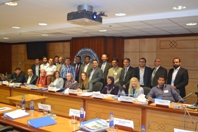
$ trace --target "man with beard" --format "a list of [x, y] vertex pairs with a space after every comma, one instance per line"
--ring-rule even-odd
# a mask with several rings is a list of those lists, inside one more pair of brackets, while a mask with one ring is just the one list
[[172, 88], [177, 89], [175, 90], [179, 91], [180, 95], [182, 98], [186, 96], [185, 86], [189, 83], [188, 82], [189, 78], [187, 69], [185, 69], [180, 66], [181, 64], [181, 59], [177, 57], [176, 56], [173, 60], [173, 68], [169, 70], [167, 82], [167, 84], [171, 84]]
[[42, 70], [43, 68], [46, 72], [46, 68], [50, 65], [46, 62], [48, 61], [47, 58], [48, 57], [43, 57], [43, 64], [40, 65], [40, 69]]

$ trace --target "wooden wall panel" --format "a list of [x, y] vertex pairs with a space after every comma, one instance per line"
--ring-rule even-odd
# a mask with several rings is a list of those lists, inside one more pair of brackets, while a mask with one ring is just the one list
[[124, 57], [129, 57], [130, 59], [136, 61], [134, 62], [132, 61], [131, 65], [134, 67], [138, 66], [138, 61], [140, 57], [145, 57], [147, 60], [147, 65], [151, 67], [155, 67], [153, 62], [155, 57], [160, 57], [161, 59], [161, 65], [168, 69], [172, 68], [172, 59], [175, 57], [180, 57], [181, 59], [182, 67], [188, 69], [189, 75], [189, 83], [186, 88], [187, 94], [192, 92], [194, 94], [188, 98], [187, 97], [187, 102], [190, 103], [195, 103], [196, 101], [195, 91], [197, 91], [198, 77], [198, 58], [197, 60], [198, 54], [198, 36], [195, 36], [191, 37], [177, 37], [157, 38], [151, 38], [145, 39], [147, 38], [135, 39], [125, 39], [124, 53]]
[[12, 55], [11, 52], [11, 45], [9, 44], [0, 44], [0, 73], [1, 73], [5, 74], [6, 72], [9, 73], [11, 72], [11, 59]]

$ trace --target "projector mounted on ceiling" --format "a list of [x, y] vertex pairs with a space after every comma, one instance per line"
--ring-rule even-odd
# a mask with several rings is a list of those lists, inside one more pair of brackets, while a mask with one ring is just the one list
[[73, 24], [82, 25], [86, 26], [97, 25], [102, 24], [102, 19], [101, 15], [97, 15], [97, 13], [95, 12], [93, 12], [93, 7], [89, 5], [79, 5], [78, 7], [78, 11], [74, 12], [71, 12], [67, 14], [67, 21], [68, 21]]

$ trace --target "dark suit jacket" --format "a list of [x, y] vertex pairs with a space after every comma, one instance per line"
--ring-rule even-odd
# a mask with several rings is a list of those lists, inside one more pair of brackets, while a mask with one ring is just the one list
[[[36, 75], [36, 67], [35, 69], [36, 65], [34, 63], [31, 67], [32, 70], [34, 75]], [[39, 74], [40, 76], [40, 72], [41, 68], [40, 70], [40, 64], [39, 67]]]
[[[152, 87], [159, 85], [158, 84], [158, 80], [159, 76], [163, 76], [165, 79], [166, 81], [167, 77], [167, 69], [165, 69], [165, 68], [160, 66], [156, 72], [154, 77], [153, 80], [153, 86]], [[152, 71], [152, 73], [154, 69], [153, 67]], [[151, 75], [152, 77], [152, 74]]]
[[[152, 69], [149, 67], [145, 67], [144, 75], [143, 79], [144, 77], [144, 87], [151, 87], [151, 79]], [[140, 79], [139, 67], [136, 67], [135, 70], [135, 77], [138, 78], [139, 81]]]
[[[108, 70], [113, 66], [108, 62], [107, 61], [103, 74], [103, 78], [106, 79], [108, 74]], [[101, 69], [102, 65], [101, 63], [99, 67], [100, 67]]]
[[119, 80], [121, 87], [124, 85], [126, 86], [125, 93], [129, 94], [128, 93], [128, 88], [130, 83], [130, 79], [135, 76], [134, 68], [130, 66], [128, 69], [127, 74], [126, 72], [125, 80], [122, 79], [124, 79], [125, 69], [125, 68], [122, 69], [121, 74]]
[[[92, 76], [92, 79], [89, 81], [93, 84], [97, 82], [100, 82], [103, 78], [103, 72], [98, 66], [95, 70], [95, 71]], [[89, 73], [88, 76], [89, 78], [91, 74], [91, 73], [93, 69], [94, 68], [92, 68]]]
[[12, 73], [10, 77], [9, 78], [9, 82], [11, 80], [15, 83], [24, 83], [25, 79], [25, 76], [23, 72], [21, 72], [17, 77], [15, 73]]
[[[33, 75], [30, 81], [30, 84], [34, 84], [35, 85], [37, 81], [38, 76], [37, 78], [37, 76], [33, 74]], [[25, 83], [27, 83], [28, 79], [29, 76], [25, 76]]]
[[[78, 83], [79, 81], [79, 75], [81, 68], [82, 63], [80, 61], [79, 65], [79, 69], [78, 72], [75, 76], [75, 79]], [[75, 69], [76, 72], [76, 66], [77, 64], [76, 63], [74, 64], [73, 65]]]
[[[189, 78], [187, 69], [185, 69], [181, 67], [180, 68], [175, 78], [174, 82], [174, 86], [176, 86], [176, 90], [177, 88], [180, 92], [180, 95], [182, 98], [186, 96], [185, 86], [188, 84], [188, 80]], [[174, 70], [173, 68], [169, 70], [167, 81], [167, 84], [171, 84], [172, 76]]]
[[[85, 64], [85, 63], [81, 65], [79, 76], [79, 80], [81, 77], [81, 73], [84, 72]], [[90, 63], [88, 67], [86, 72], [87, 74], [87, 76], [92, 68], [92, 63]]]

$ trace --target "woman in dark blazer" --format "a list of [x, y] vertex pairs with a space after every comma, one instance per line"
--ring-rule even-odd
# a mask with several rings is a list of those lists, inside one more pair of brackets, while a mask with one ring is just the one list
[[119, 87], [118, 86], [114, 84], [114, 78], [111, 76], [110, 75], [107, 79], [107, 85], [102, 89], [101, 93], [106, 94], [110, 94], [117, 95], [119, 90]]

